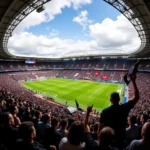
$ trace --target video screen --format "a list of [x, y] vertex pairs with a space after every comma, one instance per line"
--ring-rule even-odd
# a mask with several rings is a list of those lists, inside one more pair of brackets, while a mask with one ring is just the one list
[[25, 60], [25, 63], [28, 64], [36, 64], [36, 60]]

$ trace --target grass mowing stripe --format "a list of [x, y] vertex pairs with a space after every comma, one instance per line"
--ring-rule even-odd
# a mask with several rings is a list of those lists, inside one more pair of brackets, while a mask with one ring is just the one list
[[109, 98], [111, 93], [114, 92], [121, 91], [122, 94], [124, 87], [125, 86], [116, 84], [108, 83], [93, 82], [85, 81], [75, 80], [56, 78], [51, 79], [33, 82], [27, 82], [23, 83], [23, 86], [29, 89], [34, 89], [34, 91], [38, 91], [45, 95], [53, 97], [55, 100], [56, 101], [60, 103], [65, 104], [66, 102], [67, 101], [70, 106], [74, 106], [75, 108], [75, 104], [74, 100], [77, 99], [79, 103], [82, 108], [86, 109], [87, 106], [93, 104], [95, 109], [96, 109], [99, 111], [108, 106], [109, 106], [110, 103]]

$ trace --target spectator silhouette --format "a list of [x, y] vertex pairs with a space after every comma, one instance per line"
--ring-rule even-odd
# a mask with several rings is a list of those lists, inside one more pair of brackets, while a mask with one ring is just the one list
[[[34, 124], [31, 122], [24, 122], [20, 125], [19, 130], [19, 132], [21, 136], [21, 139], [19, 139], [16, 141], [16, 145], [15, 149], [18, 150], [45, 150], [43, 146], [40, 144], [34, 141], [34, 140], [36, 137], [36, 129], [34, 128]], [[54, 146], [50, 146], [49, 149], [56, 150]]]
[[21, 122], [18, 116], [16, 115], [20, 112], [19, 111], [17, 106], [12, 106], [11, 109], [11, 113], [14, 119], [14, 124], [16, 127], [20, 127], [18, 126], [22, 123]]
[[14, 125], [14, 119], [12, 115], [10, 114], [12, 113], [6, 112], [4, 113], [3, 113], [1, 118], [2, 120], [2, 126], [0, 130], [0, 142], [9, 150], [13, 148], [14, 146], [15, 141], [19, 138], [18, 129], [13, 127]]
[[93, 131], [92, 136], [94, 140], [98, 140], [98, 136], [99, 132], [98, 134], [99, 130], [99, 124], [97, 123], [95, 123], [93, 129]]
[[59, 120], [57, 118], [53, 118], [51, 121], [51, 128], [47, 129], [46, 132], [44, 140], [44, 144], [47, 149], [49, 146], [49, 145], [53, 145], [56, 146], [57, 150], [59, 149], [59, 144], [62, 138], [62, 136], [57, 130], [57, 129], [59, 125]]
[[67, 130], [68, 124], [69, 123], [65, 120], [61, 120], [60, 125], [60, 129], [58, 129], [58, 132], [60, 132], [62, 136], [62, 138], [66, 137], [68, 132]]
[[133, 141], [133, 140], [138, 139], [139, 128], [135, 125], [136, 121], [136, 117], [135, 116], [131, 116], [130, 118], [129, 116], [128, 122], [129, 126], [126, 130], [126, 137], [125, 142], [127, 146]]
[[42, 120], [42, 122], [38, 124], [38, 128], [40, 139], [41, 140], [43, 140], [45, 136], [46, 130], [51, 127], [50, 120], [51, 122], [51, 118], [50, 114], [46, 113], [47, 114], [44, 114], [41, 120]]
[[127, 149], [128, 150], [150, 150], [150, 122], [146, 123], [145, 123], [142, 128], [141, 134], [142, 138], [141, 140], [136, 140], [132, 141], [132, 142]]
[[132, 109], [139, 99], [139, 93], [135, 80], [136, 80], [136, 76], [134, 75], [130, 75], [134, 89], [134, 98], [126, 103], [124, 104], [119, 105], [120, 97], [118, 93], [116, 92], [112, 93], [110, 98], [111, 106], [103, 110], [101, 114], [100, 121], [100, 130], [104, 127], [110, 127], [115, 131], [115, 135], [114, 146], [120, 148], [118, 149], [122, 150], [124, 146], [126, 124], [129, 111]]
[[87, 113], [84, 126], [85, 130], [84, 128], [85, 132], [85, 137], [86, 149], [89, 150], [118, 150], [118, 149], [111, 146], [113, 143], [114, 137], [115, 133], [114, 135], [114, 130], [112, 128], [108, 127], [103, 128], [100, 132], [99, 140], [97, 143], [93, 138], [91, 132], [90, 134], [90, 129], [88, 125], [89, 120], [89, 116], [92, 111], [92, 107], [94, 106], [89, 106], [87, 109]]
[[84, 139], [84, 125], [80, 122], [74, 122], [70, 127], [68, 133], [67, 138], [63, 138], [60, 143], [59, 146], [60, 150], [83, 150], [85, 146]]

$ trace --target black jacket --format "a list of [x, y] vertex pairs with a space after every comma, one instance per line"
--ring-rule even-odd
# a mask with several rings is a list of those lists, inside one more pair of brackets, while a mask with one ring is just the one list
[[2, 128], [1, 126], [0, 133], [0, 141], [8, 150], [13, 148], [15, 143], [15, 142], [19, 137], [18, 129], [10, 126], [7, 127], [3, 126]]
[[57, 150], [59, 149], [59, 144], [62, 138], [62, 136], [57, 130], [52, 127], [48, 129], [47, 128], [44, 140], [44, 145], [47, 149], [49, 146], [49, 145], [53, 145], [56, 146]]
[[98, 145], [98, 144], [93, 138], [91, 134], [92, 133], [87, 132], [86, 134], [85, 132], [85, 138], [86, 150], [119, 150], [117, 148], [111, 147], [105, 147], [105, 148]]
[[15, 150], [45, 150], [44, 147], [40, 144], [35, 142], [30, 144], [23, 143], [25, 142], [21, 139], [19, 139], [18, 141], [17, 139], [15, 146]]

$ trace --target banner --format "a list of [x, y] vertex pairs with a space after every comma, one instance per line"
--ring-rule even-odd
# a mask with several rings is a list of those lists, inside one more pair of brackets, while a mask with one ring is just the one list
[[107, 80], [108, 80], [110, 76], [104, 75], [100, 77], [102, 78], [100, 79]]
[[70, 106], [68, 107], [67, 108], [70, 113], [73, 113], [77, 111], [77, 108], [75, 108]]
[[73, 76], [76, 77], [77, 77], [81, 74], [79, 73], [77, 73]]
[[94, 75], [95, 76], [99, 76], [100, 74], [100, 72], [94, 72], [93, 76]]

